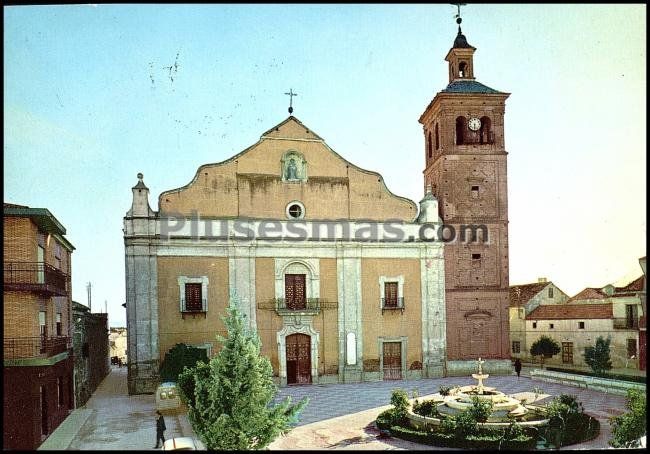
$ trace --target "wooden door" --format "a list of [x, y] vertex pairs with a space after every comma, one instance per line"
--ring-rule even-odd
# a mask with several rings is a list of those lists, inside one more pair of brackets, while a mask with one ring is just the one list
[[311, 374], [311, 340], [310, 336], [303, 334], [297, 333], [286, 337], [286, 352], [287, 374], [287, 384], [306, 384], [311, 383], [312, 379]]
[[402, 379], [402, 369], [401, 346], [401, 342], [383, 342], [383, 364], [384, 380], [391, 380]]
[[573, 364], [573, 343], [569, 342], [563, 342], [562, 345], [562, 359], [563, 363]]
[[49, 433], [48, 428], [48, 420], [47, 403], [47, 399], [46, 388], [43, 384], [40, 387], [40, 394], [41, 400], [40, 398], [41, 408], [41, 431], [42, 435], [46, 435]]

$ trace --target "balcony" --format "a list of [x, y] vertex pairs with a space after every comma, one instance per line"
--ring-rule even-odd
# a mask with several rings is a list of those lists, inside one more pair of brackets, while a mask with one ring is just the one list
[[68, 295], [67, 284], [68, 277], [65, 273], [50, 265], [43, 262], [4, 262], [4, 290], [33, 291], [41, 294], [45, 296], [64, 296]]
[[639, 322], [638, 318], [613, 318], [613, 328], [618, 329], [637, 330], [639, 327]]
[[207, 299], [203, 298], [201, 301], [200, 307], [197, 303], [199, 301], [191, 301], [189, 306], [186, 304], [187, 300], [183, 298], [181, 300], [181, 314], [183, 318], [190, 315], [194, 318], [198, 315], [204, 316], [202, 318], [207, 318]]
[[285, 298], [277, 298], [275, 301], [275, 310], [278, 315], [316, 315], [320, 313], [321, 307], [320, 298], [308, 298], [301, 302], [291, 301], [293, 302], [287, 302]]
[[382, 314], [383, 316], [384, 311], [389, 311], [400, 310], [402, 314], [404, 310], [404, 300], [403, 296], [398, 298], [381, 298], [381, 302]]
[[4, 338], [3, 348], [4, 360], [10, 360], [36, 358], [48, 358], [64, 352], [72, 348], [71, 338], [67, 337], [46, 337], [39, 336], [35, 337]]

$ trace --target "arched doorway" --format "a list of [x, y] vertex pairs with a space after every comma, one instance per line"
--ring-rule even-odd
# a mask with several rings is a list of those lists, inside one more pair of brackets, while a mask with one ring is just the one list
[[286, 350], [287, 384], [308, 384], [312, 382], [311, 367], [311, 336], [304, 334], [296, 333], [291, 335], [286, 336]]

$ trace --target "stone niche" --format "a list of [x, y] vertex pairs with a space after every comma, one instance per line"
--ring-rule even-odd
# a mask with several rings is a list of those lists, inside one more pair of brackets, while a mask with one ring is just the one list
[[281, 178], [283, 182], [303, 182], [307, 181], [307, 162], [302, 154], [294, 150], [288, 150], [283, 156], [281, 160]]

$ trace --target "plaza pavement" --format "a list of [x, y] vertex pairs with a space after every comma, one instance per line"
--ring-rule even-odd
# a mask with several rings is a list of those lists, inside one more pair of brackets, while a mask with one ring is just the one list
[[[298, 424], [286, 435], [275, 440], [268, 448], [285, 450], [294, 449], [420, 449], [435, 450], [439, 448], [425, 446], [394, 438], [382, 439], [374, 424], [375, 416], [388, 407], [392, 389], [401, 388], [411, 393], [415, 389], [421, 397], [436, 393], [441, 385], [461, 385], [476, 384], [472, 377], [448, 377], [444, 378], [376, 382], [353, 384], [313, 385], [282, 388], [277, 398], [291, 397], [293, 402], [307, 396], [311, 400], [302, 413]], [[154, 395], [128, 396], [126, 381], [126, 368], [112, 367], [111, 371], [84, 407], [74, 411], [39, 449], [74, 450], [151, 450], [155, 444]], [[606, 449], [610, 434], [609, 417], [624, 412], [625, 397], [586, 389], [532, 380], [524, 367], [521, 379], [514, 375], [489, 377], [485, 382], [486, 386], [496, 387], [507, 394], [530, 392], [537, 386], [544, 395], [575, 394], [582, 403], [586, 412], [600, 420], [602, 433], [594, 440], [562, 449]], [[194, 436], [186, 414], [164, 416], [167, 428], [165, 437]]]

